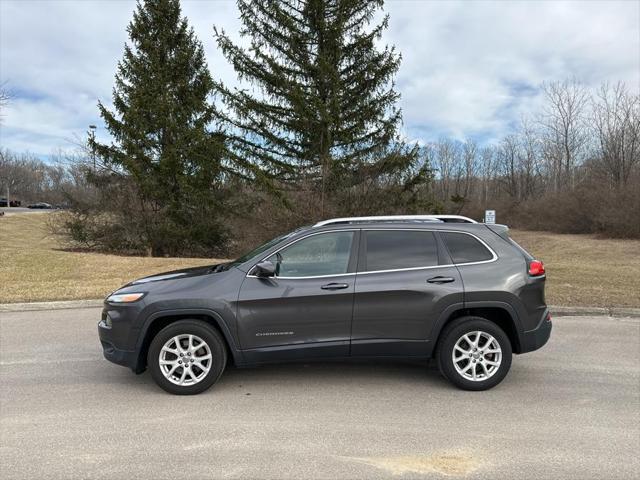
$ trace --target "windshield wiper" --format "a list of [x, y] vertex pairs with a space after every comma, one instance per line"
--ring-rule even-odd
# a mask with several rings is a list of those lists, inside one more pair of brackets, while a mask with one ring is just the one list
[[229, 268], [229, 264], [227, 263], [221, 263], [223, 264], [219, 264], [212, 267], [210, 271], [213, 273], [217, 273], [228, 270]]

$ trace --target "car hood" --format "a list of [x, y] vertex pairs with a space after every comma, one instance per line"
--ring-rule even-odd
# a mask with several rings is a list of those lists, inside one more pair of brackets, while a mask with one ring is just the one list
[[223, 264], [215, 264], [215, 265], [192, 267], [183, 269], [160, 273], [138, 279], [133, 281], [126, 285], [126, 287], [168, 280], [174, 280], [218, 273], [221, 272], [216, 272], [216, 268]]

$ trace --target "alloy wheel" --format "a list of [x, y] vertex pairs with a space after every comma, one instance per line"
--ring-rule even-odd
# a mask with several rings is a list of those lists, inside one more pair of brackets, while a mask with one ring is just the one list
[[189, 386], [197, 384], [205, 378], [211, 369], [212, 363], [212, 353], [208, 344], [198, 336], [191, 334], [181, 334], [171, 338], [165, 343], [160, 352], [159, 359], [160, 370], [167, 380], [176, 385], [183, 386]]
[[483, 331], [473, 331], [465, 334], [458, 339], [455, 344], [452, 353], [452, 358], [454, 366], [458, 374], [464, 378], [475, 382], [484, 381], [492, 377], [499, 369], [502, 362], [502, 350], [497, 340], [491, 335]]

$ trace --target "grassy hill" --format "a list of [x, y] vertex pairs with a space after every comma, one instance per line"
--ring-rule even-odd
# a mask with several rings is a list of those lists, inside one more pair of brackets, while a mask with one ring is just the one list
[[[101, 298], [128, 281], [147, 275], [177, 268], [218, 263], [223, 260], [215, 259], [161, 258], [137, 257], [68, 251], [57, 237], [50, 234], [45, 224], [52, 213], [30, 213], [0, 216], [0, 303]], [[552, 305], [618, 307], [640, 307], [640, 241], [600, 239], [589, 235], [563, 235], [544, 232], [512, 231], [512, 236], [538, 258], [544, 260], [547, 270], [547, 302]]]
[[29, 213], [0, 216], [0, 303], [24, 302], [54, 300], [93, 299], [102, 298], [120, 286], [134, 279], [150, 274], [175, 269], [219, 262], [214, 259], [163, 258], [138, 257], [66, 251], [59, 238], [50, 234], [47, 225], [48, 218], [56, 213]]

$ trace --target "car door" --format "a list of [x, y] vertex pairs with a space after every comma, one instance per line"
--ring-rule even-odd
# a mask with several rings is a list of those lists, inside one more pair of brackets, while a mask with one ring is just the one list
[[351, 354], [355, 356], [362, 355], [400, 355], [417, 356], [426, 354], [428, 350], [429, 334], [434, 323], [450, 304], [463, 302], [463, 285], [458, 270], [452, 265], [447, 254], [435, 233], [427, 230], [375, 229], [363, 230], [361, 234], [361, 245], [355, 289]]
[[256, 362], [314, 356], [345, 356], [349, 354], [350, 333], [353, 304], [355, 269], [359, 232], [355, 229], [314, 233], [294, 241], [266, 258], [276, 265], [276, 276], [265, 278], [256, 277], [250, 270], [240, 289], [237, 309], [239, 337], [247, 362]]

